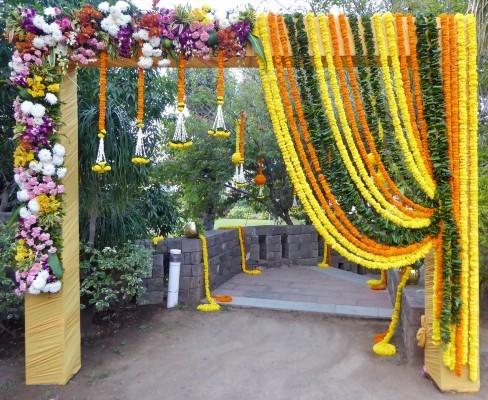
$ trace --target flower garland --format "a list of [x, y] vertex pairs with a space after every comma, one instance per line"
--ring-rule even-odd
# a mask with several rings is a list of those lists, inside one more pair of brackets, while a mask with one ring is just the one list
[[264, 197], [264, 186], [266, 183], [266, 177], [263, 172], [263, 161], [262, 157], [258, 157], [258, 170], [254, 180], [259, 189], [258, 194], [256, 198], [259, 199], [263, 199]]
[[200, 234], [199, 237], [202, 247], [202, 254], [203, 266], [204, 282], [205, 296], [208, 303], [206, 304], [201, 304], [197, 306], [197, 311], [208, 312], [220, 311], [220, 306], [217, 302], [212, 296], [210, 286], [209, 269], [208, 250], [206, 237], [202, 234]]
[[[385, 87], [386, 94], [390, 108], [396, 138], [404, 155], [406, 164], [415, 179], [430, 198], [433, 198], [435, 193], [435, 184], [429, 179], [424, 165], [417, 147], [412, 137], [413, 136], [408, 109], [406, 104], [397, 52], [395, 36], [391, 12], [385, 15], [386, 34], [388, 38], [388, 47], [391, 55], [395, 86], [397, 88], [398, 102], [398, 106], [396, 101], [390, 74], [390, 68], [388, 63], [387, 42], [383, 29], [382, 18], [380, 14], [375, 14], [372, 19], [376, 38], [383, 80]], [[398, 109], [400, 109], [407, 133], [408, 143], [404, 136], [398, 113]]]
[[477, 70], [477, 52], [476, 19], [472, 14], [468, 14], [466, 18], [468, 62], [467, 61], [468, 75], [468, 151], [468, 172], [469, 188], [468, 192], [469, 202], [469, 212], [468, 216], [469, 224], [469, 307], [469, 352], [468, 356], [469, 372], [469, 378], [473, 381], [479, 380], [479, 260], [478, 237], [478, 155], [477, 151], [478, 135], [478, 97], [477, 87], [478, 83]]
[[323, 252], [323, 256], [322, 260], [318, 265], [317, 267], [323, 269], [328, 268], [332, 265], [330, 265], [331, 255], [331, 248], [324, 241]]
[[226, 127], [222, 109], [224, 102], [224, 54], [220, 49], [217, 53], [217, 76], [216, 93], [217, 108], [216, 117], [212, 129], [208, 130], [208, 135], [211, 136], [223, 138], [228, 138], [230, 135], [230, 131], [227, 130]]
[[[373, 164], [369, 159], [368, 154], [355, 123], [352, 124], [355, 141], [358, 143], [360, 154], [367, 167], [368, 171], [381, 192], [389, 201], [397, 206], [404, 213], [412, 217], [430, 217], [433, 211], [416, 204], [404, 196], [390, 177], [384, 166], [378, 153], [366, 119], [358, 84], [355, 73], [350, 48], [349, 41], [345, 39], [349, 36], [346, 19], [345, 15], [340, 15], [339, 18], [340, 29], [343, 39], [346, 65], [346, 69], [349, 73], [349, 78], [353, 93], [357, 111], [362, 130], [367, 142], [368, 147], [373, 157]], [[335, 57], [337, 64], [337, 70], [341, 87], [341, 92], [345, 100], [346, 109], [349, 119], [354, 120], [354, 114], [351, 103], [348, 96], [344, 96], [347, 92], [345, 73], [342, 68], [342, 62], [340, 57]], [[334, 45], [334, 52], [339, 51], [337, 40], [334, 41], [335, 31], [331, 31], [332, 41]], [[385, 188], [385, 183], [387, 183], [392, 193]], [[401, 199], [400, 204], [395, 198]], [[400, 58], [405, 58], [403, 50], [403, 56]], [[403, 37], [399, 32], [399, 37]], [[379, 171], [375, 171], [376, 166]]]
[[240, 227], [237, 227], [239, 239], [241, 256], [241, 266], [242, 272], [248, 275], [260, 275], [262, 272], [260, 268], [251, 269], [253, 270], [248, 269], [246, 259], [245, 237], [245, 232], [243, 226], [238, 226]]
[[[292, 107], [287, 97], [287, 91], [280, 57], [275, 57], [275, 64], [281, 95], [284, 105], [289, 126], [292, 132], [294, 144], [303, 168], [316, 195], [322, 208], [330, 220], [344, 237], [359, 248], [368, 252], [383, 255], [393, 256], [412, 251], [415, 248], [420, 248], [423, 244], [422, 242], [406, 248], [393, 248], [381, 245], [360, 234], [341, 209], [338, 205], [335, 213], [338, 213], [340, 222], [331, 210], [329, 204], [337, 204], [323, 175], [319, 174], [319, 178], [328, 200], [326, 201], [316, 182], [307, 160], [294, 119]], [[277, 33], [276, 18], [273, 14], [269, 14], [268, 17], [272, 44], [275, 51], [279, 48]], [[289, 79], [293, 80], [293, 75], [289, 75]], [[297, 113], [301, 109], [297, 107]], [[348, 227], [344, 228], [343, 223]], [[313, 155], [315, 153], [312, 146]]]
[[[429, 175], [432, 179], [433, 174], [432, 167], [428, 153], [427, 139], [425, 135], [421, 135], [419, 129], [417, 122], [417, 117], [415, 113], [410, 84], [410, 77], [408, 68], [405, 44], [404, 26], [403, 24], [404, 16], [401, 14], [396, 14], [395, 17], [397, 44], [399, 56], [400, 66], [405, 96], [411, 121], [411, 125], [413, 132], [413, 137], [427, 168]], [[407, 32], [407, 38], [409, 44], [411, 40], [410, 36], [411, 32]], [[419, 120], [419, 126], [421, 123]]]
[[104, 146], [104, 140], [107, 133], [105, 128], [106, 114], [106, 100], [107, 80], [106, 82], [108, 56], [106, 52], [102, 51], [100, 54], [100, 65], [99, 88], [99, 106], [98, 135], [99, 142], [97, 154], [95, 163], [92, 167], [92, 171], [101, 174], [111, 171], [111, 166], [107, 163]]
[[185, 125], [185, 116], [184, 112], [185, 108], [185, 74], [186, 60], [184, 56], [180, 54], [178, 61], [178, 81], [177, 104], [177, 108], [176, 119], [177, 119], [175, 131], [173, 138], [169, 143], [170, 148], [177, 149], [187, 149], [192, 146], [193, 142], [187, 133]]
[[233, 179], [233, 184], [237, 187], [241, 187], [245, 186], [246, 182], [244, 173], [245, 145], [245, 116], [244, 112], [241, 112], [239, 117], [236, 121], [236, 125], [235, 132], [236, 130], [235, 152], [231, 155], [231, 160], [235, 167], [235, 173]]
[[[306, 211], [320, 235], [336, 249], [339, 253], [360, 264], [372, 268], [390, 268], [405, 263], [419, 255], [415, 253], [407, 255], [399, 260], [383, 260], [378, 256], [372, 256], [369, 258], [382, 261], [372, 261], [357, 254], [365, 254], [360, 249], [348, 250], [351, 246], [334, 228], [320, 211], [320, 207], [307, 183], [287, 129], [285, 113], [280, 98], [279, 91], [274, 74], [272, 52], [264, 16], [259, 16], [257, 23], [257, 28], [262, 41], [267, 62], [266, 67], [263, 62], [259, 62], [264, 94], [279, 146], [292, 181], [293, 186], [297, 188], [297, 193]], [[431, 243], [429, 242], [419, 252], [425, 255], [424, 251], [430, 249]], [[332, 237], [330, 232], [333, 232], [336, 237]]]
[[374, 353], [381, 356], [392, 356], [396, 354], [396, 347], [389, 342], [393, 337], [399, 322], [402, 297], [403, 289], [409, 277], [411, 267], [410, 266], [403, 268], [401, 275], [399, 283], [397, 289], [395, 297], [395, 302], [390, 324], [389, 325], [387, 330], [384, 335], [382, 334], [377, 337], [381, 338], [378, 342], [374, 344], [373, 349]]
[[[329, 37], [333, 42], [337, 40], [335, 32], [335, 20], [333, 15], [329, 15], [329, 23], [334, 25], [334, 31], [329, 31], [326, 17], [322, 14], [318, 16], [323, 45], [325, 50], [331, 87], [333, 92], [340, 121], [344, 130], [347, 144], [347, 149], [342, 139], [329, 96], [324, 74], [317, 72], [321, 97], [335, 139], [341, 156], [352, 179], [364, 198], [382, 217], [391, 221], [400, 226], [411, 228], [418, 228], [430, 226], [430, 218], [412, 218], [403, 214], [383, 197], [364, 167], [361, 157], [356, 147], [344, 108], [340, 88], [336, 75]], [[322, 71], [323, 67], [317, 37], [314, 29], [309, 29], [310, 42], [313, 53], [313, 58], [316, 71]], [[349, 148], [355, 163], [355, 167], [348, 153]], [[313, 15], [309, 14], [309, 19], [313, 19]], [[341, 59], [336, 57], [336, 63]]]
[[137, 130], [135, 156], [131, 160], [132, 163], [136, 165], [145, 165], [149, 164], [150, 160], [146, 157], [146, 153], [144, 145], [144, 140], [146, 136], [143, 132], [144, 124], [144, 83], [145, 79], [144, 74], [144, 69], [138, 66], [138, 78], [137, 85], [138, 89], [137, 100], [137, 107], [136, 126]]
[[369, 287], [373, 290], [385, 290], [387, 286], [387, 271], [382, 270], [381, 272], [380, 279], [371, 279], [366, 282]]

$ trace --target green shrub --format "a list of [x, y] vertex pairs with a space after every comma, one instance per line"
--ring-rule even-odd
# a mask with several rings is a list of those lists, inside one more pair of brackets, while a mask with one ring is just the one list
[[15, 286], [13, 279], [13, 272], [15, 244], [15, 227], [7, 227], [0, 222], [0, 323], [7, 324], [21, 319], [23, 314], [23, 307], [22, 298], [17, 296], [14, 292]]
[[138, 296], [142, 295], [145, 290], [142, 279], [148, 274], [152, 266], [152, 255], [151, 251], [141, 246], [129, 242], [123, 245], [115, 247], [107, 247], [101, 250], [85, 246], [82, 252], [82, 257], [80, 265], [81, 279], [81, 298], [83, 307], [92, 306], [96, 311], [110, 314], [114, 313], [131, 302]]

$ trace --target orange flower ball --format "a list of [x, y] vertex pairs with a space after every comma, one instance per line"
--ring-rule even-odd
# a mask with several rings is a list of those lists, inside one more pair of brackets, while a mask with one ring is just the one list
[[256, 174], [255, 181], [256, 185], [260, 186], [264, 186], [266, 182], [266, 178], [264, 174], [258, 174], [257, 176]]

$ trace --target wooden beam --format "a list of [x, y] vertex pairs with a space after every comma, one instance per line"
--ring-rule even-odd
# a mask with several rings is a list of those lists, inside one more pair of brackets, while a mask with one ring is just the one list
[[67, 173], [63, 181], [65, 188], [65, 216], [63, 220], [62, 229], [63, 250], [61, 255], [64, 268], [63, 286], [60, 292], [55, 294], [25, 295], [25, 368], [27, 384], [66, 384], [69, 380], [81, 367], [80, 306], [79, 273], [79, 236], [78, 161], [78, 124], [76, 72], [71, 72], [63, 78], [60, 94], [62, 119], [64, 123], [60, 131], [61, 143], [66, 147], [66, 162]]

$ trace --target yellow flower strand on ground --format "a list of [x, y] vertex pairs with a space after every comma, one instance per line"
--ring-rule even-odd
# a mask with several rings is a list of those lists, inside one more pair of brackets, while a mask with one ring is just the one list
[[435, 192], [436, 185], [429, 172], [426, 166], [426, 162], [423, 158], [419, 148], [420, 144], [415, 137], [413, 130], [412, 125], [411, 117], [408, 108], [402, 76], [398, 53], [398, 46], [396, 38], [394, 17], [389, 11], [383, 15], [383, 19], [386, 29], [389, 51], [393, 73], [396, 92], [398, 100], [398, 105], [407, 136], [409, 146], [417, 166], [427, 186], [424, 189], [428, 195], [432, 198]]
[[318, 264], [318, 268], [329, 268], [330, 266], [330, 252], [329, 247], [326, 242], [324, 242], [323, 249], [323, 257], [322, 261]]
[[307, 214], [320, 234], [326, 242], [331, 244], [334, 249], [344, 256], [352, 261], [369, 268], [376, 268], [385, 269], [406, 266], [425, 256], [432, 246], [432, 241], [428, 242], [417, 251], [398, 259], [394, 257], [384, 257], [368, 253], [357, 248], [344, 238], [324, 215], [323, 211], [315, 198], [307, 181], [296, 152], [288, 130], [287, 123], [274, 69], [269, 34], [267, 30], [266, 19], [265, 15], [260, 15], [257, 21], [256, 30], [263, 43], [266, 59], [266, 68], [263, 61], [258, 60], [264, 95], [278, 144], [280, 148], [287, 171]]
[[467, 92], [467, 64], [466, 41], [466, 26], [464, 14], [456, 14], [455, 19], [456, 29], [458, 64], [458, 84], [459, 92], [458, 96], [459, 122], [459, 189], [460, 211], [459, 226], [462, 268], [461, 273], [461, 298], [462, 302], [460, 327], [462, 336], [462, 345], [460, 350], [463, 365], [467, 364], [468, 346], [468, 328], [469, 316], [468, 297], [469, 257], [468, 212], [468, 187], [469, 183], [467, 173], [468, 161], [467, 135], [468, 137]]
[[[326, 16], [322, 14], [318, 16], [324, 49], [326, 56], [331, 88], [335, 98], [336, 109], [341, 123], [348, 147], [347, 149], [342, 138], [331, 102], [324, 73], [324, 68], [321, 57], [319, 46], [315, 29], [309, 28], [315, 26], [314, 15], [309, 13], [306, 18], [308, 29], [310, 46], [312, 51], [314, 64], [322, 100], [331, 129], [339, 151], [351, 178], [366, 201], [383, 217], [402, 227], [413, 228], [420, 228], [429, 226], [432, 221], [428, 218], [413, 218], [403, 213], [385, 199], [366, 169], [356, 146], [346, 115], [332, 56], [329, 29]], [[351, 152], [354, 162], [351, 161], [348, 150]]]
[[[390, 109], [395, 135], [404, 156], [406, 166], [412, 174], [414, 178], [429, 197], [433, 198], [435, 194], [435, 187], [428, 180], [428, 174], [420, 170], [404, 136], [398, 113], [398, 107], [396, 101], [390, 74], [390, 68], [388, 62], [388, 56], [386, 46], [386, 39], [382, 23], [382, 19], [380, 14], [375, 14], [372, 18], [373, 25], [382, 73], [382, 79], [384, 83], [385, 91]], [[400, 82], [401, 80], [401, 70], [400, 72]], [[417, 158], [419, 162], [421, 161]]]
[[401, 275], [401, 278], [397, 288], [394, 307], [391, 318], [391, 321], [388, 327], [386, 334], [383, 339], [374, 345], [373, 348], [374, 353], [381, 356], [392, 356], [396, 354], [396, 347], [390, 343], [390, 342], [393, 337], [399, 321], [400, 315], [400, 310], [402, 301], [402, 297], [403, 289], [409, 277], [411, 267], [409, 266], [404, 269]]
[[473, 14], [466, 15], [467, 29], [468, 71], [468, 147], [469, 151], [468, 160], [469, 164], [468, 168], [469, 192], [469, 233], [470, 237], [469, 246], [469, 350], [468, 358], [469, 372], [469, 378], [473, 381], [479, 380], [479, 270], [478, 237], [478, 155], [477, 151], [478, 137], [478, 109], [477, 88], [478, 84], [477, 69], [477, 51], [476, 20]]
[[241, 260], [241, 269], [243, 273], [250, 275], [259, 275], [263, 272], [258, 268], [251, 270], [247, 268], [246, 257], [246, 252], [244, 236], [244, 228], [241, 226], [225, 226], [218, 229], [225, 230], [236, 230], [238, 234], [239, 244], [240, 244]]
[[196, 307], [198, 311], [208, 312], [219, 311], [220, 307], [212, 296], [210, 288], [209, 267], [208, 254], [208, 250], [206, 237], [201, 233], [199, 237], [200, 241], [201, 239], [203, 264], [204, 282], [205, 296], [207, 300], [208, 304], [201, 304]]

